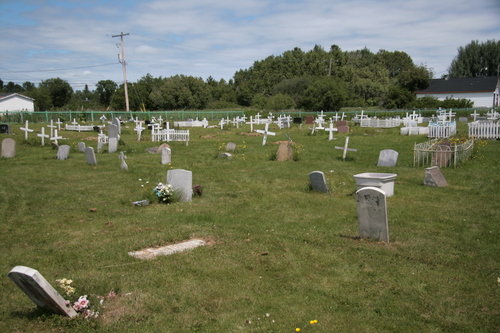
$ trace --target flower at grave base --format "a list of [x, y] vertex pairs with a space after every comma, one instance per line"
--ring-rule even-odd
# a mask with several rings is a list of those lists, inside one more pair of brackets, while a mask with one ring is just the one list
[[296, 332], [300, 332], [302, 330], [300, 328], [296, 328], [295, 330]]
[[310, 323], [311, 325], [314, 324], [318, 323], [318, 320], [311, 320]]
[[85, 296], [80, 296], [78, 300], [74, 303], [73, 307], [75, 311], [80, 312], [84, 310], [89, 307], [89, 302], [87, 299], [87, 295], [83, 295]]

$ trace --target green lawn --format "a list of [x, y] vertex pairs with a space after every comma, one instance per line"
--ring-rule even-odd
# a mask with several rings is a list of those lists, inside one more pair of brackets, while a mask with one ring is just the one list
[[[342, 161], [342, 151], [333, 148], [344, 145], [346, 134], [335, 134], [337, 140], [328, 141], [328, 133], [311, 134], [305, 125], [282, 130], [270, 125], [277, 134], [262, 147], [262, 136], [248, 136], [251, 127], [219, 129], [192, 128], [188, 147], [182, 142], [171, 142], [172, 165], [160, 165], [160, 156], [146, 152], [146, 148], [158, 146], [147, 133], [139, 143], [132, 124], [123, 125], [119, 151], [125, 151], [129, 171], [121, 171], [118, 154], [98, 153], [96, 166], [86, 164], [85, 154], [76, 150], [77, 143], [83, 141], [96, 148], [95, 133], [59, 132], [68, 140], [58, 140], [73, 147], [68, 161], [55, 160], [56, 151], [49, 146], [41, 147], [36, 135], [43, 124], [36, 124], [28, 142], [24, 144], [23, 124], [12, 124], [12, 135], [0, 134], [0, 140], [10, 136], [18, 142], [16, 158], [0, 158], [0, 242], [3, 246], [0, 261], [3, 277], [0, 281], [3, 299], [0, 305], [0, 332], [295, 332], [298, 327], [303, 332], [498, 332], [500, 328], [500, 237], [500, 141], [477, 142], [473, 158], [456, 168], [440, 169], [450, 185], [440, 188], [423, 187], [424, 167], [413, 168], [413, 144], [427, 141], [426, 136], [399, 136], [399, 129], [370, 129], [351, 127], [349, 147], [358, 149]], [[71, 299], [88, 294], [92, 309], [99, 311], [99, 318], [71, 319], [41, 311], [6, 275], [17, 264], [38, 270], [55, 288], [59, 278], [72, 279], [76, 292]], [[390, 244], [358, 238], [354, 173], [387, 172], [397, 174], [394, 196], [387, 198]], [[156, 203], [146, 207], [134, 207], [131, 202], [151, 197], [153, 186], [165, 181], [167, 169], [191, 169], [194, 183], [203, 186], [203, 195], [190, 202], [167, 205]], [[163, 246], [194, 238], [204, 239], [208, 245], [189, 251], [143, 261], [131, 257], [126, 253], [149, 247]], [[295, 144], [296, 162], [280, 162], [273, 160], [278, 147], [272, 142], [285, 140], [288, 133]], [[316, 170], [324, 172], [331, 191], [326, 194], [309, 191], [308, 173]], [[381, 149], [393, 149], [399, 152], [398, 167], [376, 167]], [[237, 149], [232, 159], [218, 159], [228, 142], [237, 143]], [[459, 135], [466, 134], [466, 124], [459, 123]]]

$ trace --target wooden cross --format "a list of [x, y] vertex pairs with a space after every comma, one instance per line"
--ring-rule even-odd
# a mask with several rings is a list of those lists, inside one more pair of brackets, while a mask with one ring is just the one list
[[348, 148], [349, 138], [350, 137], [346, 137], [346, 139], [344, 147], [341, 147], [335, 146], [335, 149], [338, 149], [343, 150], [343, 155], [342, 159], [345, 160], [347, 152], [348, 151], [352, 151], [356, 152], [358, 150], [353, 148]]
[[72, 125], [76, 125], [74, 126], [78, 125], [78, 121], [77, 123], [76, 119], [73, 119]]
[[[60, 121], [60, 118], [58, 118], [58, 121], [56, 123], [58, 127], [58, 130], [61, 130], [61, 124], [62, 124], [64, 123]], [[57, 137], [57, 134], [56, 135]]]
[[251, 115], [250, 117], [250, 122], [247, 122], [247, 124], [250, 124], [251, 128], [251, 132], [255, 131], [253, 129], [253, 124], [257, 122], [255, 122], [254, 123], [253, 118]]
[[473, 114], [470, 114], [474, 117], [474, 121], [476, 121], [477, 116], [481, 115], [477, 113], [477, 109], [476, 111], [475, 109]]
[[33, 132], [33, 129], [29, 129], [28, 126], [28, 120], [26, 120], [24, 129], [22, 126], [20, 129], [25, 132], [25, 141], [29, 140], [28, 139], [28, 132]]
[[308, 128], [312, 130], [311, 135], [315, 133], [316, 126], [315, 128], [316, 124], [317, 123], [313, 123], [313, 127], [312, 128]]
[[58, 139], [63, 139], [63, 137], [62, 136], [58, 136], [58, 130], [54, 130], [54, 136], [49, 138], [51, 139], [49, 140], [53, 140], [57, 145], [58, 143]]
[[333, 132], [337, 132], [338, 130], [338, 129], [333, 127], [333, 123], [330, 123], [330, 127], [324, 130], [329, 132], [329, 139], [328, 139], [329, 141], [334, 140], [337, 138], [334, 138]]
[[140, 121], [136, 126], [134, 130], [137, 132], [138, 136], [137, 142], [138, 141], [140, 141], [142, 132], [145, 128], [142, 125], [142, 121]]
[[254, 131], [263, 134], [264, 134], [263, 141], [263, 146], [266, 145], [267, 139], [267, 135], [270, 135], [275, 136], [276, 134], [276, 133], [268, 131], [268, 129], [269, 123], [266, 123], [265, 126], [265, 130], [256, 130]]
[[58, 127], [55, 125], [53, 125], [53, 120], [51, 119], [50, 123], [51, 124], [46, 126], [50, 128], [50, 136], [53, 136], [53, 132], [54, 128]]
[[46, 138], [50, 138], [50, 136], [49, 135], [44, 133], [44, 127], [42, 127], [41, 130], [41, 134], [37, 134], [38, 137], [41, 137], [41, 146], [44, 146], [44, 139]]
[[225, 124], [225, 120], [223, 117], [219, 123], [221, 131], [222, 130], [223, 130]]

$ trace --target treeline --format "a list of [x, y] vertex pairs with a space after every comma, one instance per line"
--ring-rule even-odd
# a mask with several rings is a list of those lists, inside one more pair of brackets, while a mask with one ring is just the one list
[[[336, 45], [332, 45], [328, 51], [317, 45], [306, 53], [299, 48], [295, 48], [277, 56], [270, 56], [263, 60], [255, 61], [250, 68], [237, 71], [229, 82], [222, 79], [218, 81], [210, 77], [206, 80], [197, 77], [181, 75], [154, 78], [149, 73], [137, 81], [128, 83], [128, 90], [130, 110], [138, 111], [143, 110], [224, 109], [246, 107], [274, 111], [294, 109], [313, 111], [334, 111], [344, 107], [378, 107], [388, 109], [445, 107], [471, 107], [470, 102], [453, 100], [441, 102], [434, 98], [416, 99], [415, 92], [428, 86], [433, 75], [430, 69], [423, 65], [416, 65], [407, 53], [399, 51], [390, 52], [383, 49], [374, 54], [366, 48], [355, 51], [343, 51]], [[72, 87], [65, 81], [59, 78], [53, 78], [41, 82], [37, 87], [28, 81], [21, 85], [10, 82], [4, 85], [0, 79], [0, 92], [18, 92], [34, 98], [37, 110], [106, 110], [125, 110], [124, 86], [109, 80], [98, 81], [95, 90], [90, 91], [86, 85], [84, 90], [73, 91]]]

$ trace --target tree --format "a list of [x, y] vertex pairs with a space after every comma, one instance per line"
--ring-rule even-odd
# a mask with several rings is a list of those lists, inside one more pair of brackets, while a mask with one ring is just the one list
[[340, 79], [328, 77], [322, 77], [315, 80], [307, 89], [304, 94], [304, 106], [307, 110], [314, 111], [324, 110], [327, 111], [337, 111], [343, 106], [345, 101], [347, 98], [347, 91], [344, 83]]
[[43, 88], [47, 90], [51, 98], [54, 107], [58, 108], [62, 108], [70, 102], [73, 91], [72, 87], [70, 86], [68, 82], [59, 78], [53, 78], [41, 82], [39, 87]]
[[448, 69], [448, 73], [450, 78], [471, 77], [497, 76], [500, 64], [500, 41], [490, 40], [484, 43], [480, 43], [476, 40], [463, 47], [458, 47], [458, 54], [452, 61]]
[[117, 89], [117, 85], [114, 81], [110, 80], [100, 80], [96, 85], [96, 92], [99, 97], [99, 101], [102, 105], [106, 107], [110, 105], [111, 103], [112, 98], [115, 93]]

